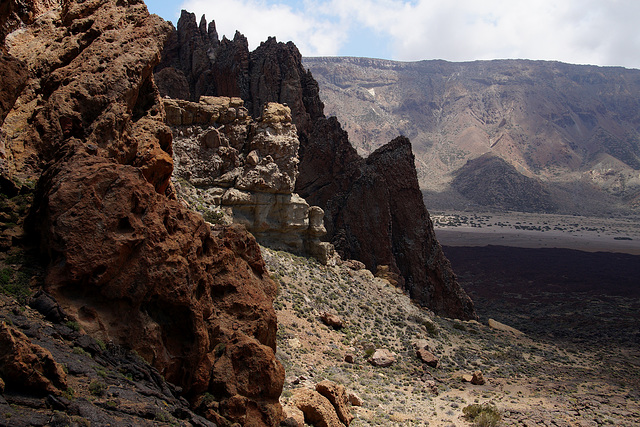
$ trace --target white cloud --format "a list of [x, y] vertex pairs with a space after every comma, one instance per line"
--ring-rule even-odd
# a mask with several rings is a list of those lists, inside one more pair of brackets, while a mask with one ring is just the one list
[[[341, 55], [341, 49], [348, 44], [347, 35], [362, 29], [379, 36], [391, 46], [391, 59], [405, 60], [444, 59], [455, 61], [482, 59], [513, 58], [541, 59], [602, 65], [618, 65], [640, 68], [640, 32], [637, 28], [637, 18], [640, 14], [640, 1], [636, 0], [400, 0], [334, 0], [293, 2], [257, 0], [187, 0], [181, 7], [196, 13], [198, 19], [203, 12], [209, 20], [215, 19], [219, 33], [232, 37], [236, 29], [246, 35], [252, 49], [272, 34], [280, 41], [294, 41], [304, 56]], [[370, 41], [366, 51], [372, 52], [371, 44], [381, 43], [380, 39]]]
[[182, 4], [181, 8], [195, 13], [199, 23], [200, 16], [204, 14], [208, 21], [215, 20], [219, 35], [232, 39], [237, 29], [248, 38], [250, 49], [254, 49], [269, 36], [275, 36], [279, 42], [293, 41], [304, 55], [312, 56], [337, 55], [345, 37], [345, 32], [331, 19], [318, 19], [318, 15], [309, 11], [314, 6], [307, 1], [302, 9], [294, 8], [282, 2], [268, 2], [261, 0], [228, 0], [222, 1], [200, 0], [187, 0]]

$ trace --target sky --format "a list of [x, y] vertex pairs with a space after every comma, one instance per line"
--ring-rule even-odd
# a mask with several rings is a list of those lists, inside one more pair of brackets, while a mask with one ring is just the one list
[[496, 59], [512, 59], [556, 60], [569, 63], [640, 68], [640, 0], [340, 0], [297, 1], [243, 0], [184, 0], [180, 3], [173, 0], [145, 0], [149, 10], [176, 24], [182, 9], [195, 13], [198, 23], [203, 13], [208, 21], [214, 20], [220, 37], [233, 38], [236, 29], [247, 37], [250, 49], [254, 49], [269, 36], [275, 36], [278, 41], [293, 41], [304, 56], [355, 56], [407, 61], [434, 59], [461, 61]]

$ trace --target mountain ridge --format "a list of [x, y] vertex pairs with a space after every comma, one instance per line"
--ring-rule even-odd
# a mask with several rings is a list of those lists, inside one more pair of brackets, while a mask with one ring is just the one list
[[[303, 63], [318, 79], [327, 114], [337, 116], [343, 123], [359, 153], [365, 156], [391, 136], [401, 134], [411, 139], [416, 157], [421, 189], [435, 198], [428, 203], [439, 208], [437, 194], [457, 193], [450, 185], [454, 173], [470, 160], [489, 152], [496, 154], [524, 175], [550, 186], [554, 203], [563, 213], [608, 214], [592, 200], [603, 199], [612, 211], [629, 212], [636, 207], [640, 188], [637, 171], [640, 166], [640, 117], [638, 113], [640, 90], [640, 70], [612, 67], [566, 64], [555, 61], [509, 60], [473, 61], [460, 63], [437, 60], [409, 62], [347, 57], [327, 58], [303, 58]], [[565, 202], [572, 191], [566, 189], [566, 182], [574, 183], [585, 196], [582, 208]]]

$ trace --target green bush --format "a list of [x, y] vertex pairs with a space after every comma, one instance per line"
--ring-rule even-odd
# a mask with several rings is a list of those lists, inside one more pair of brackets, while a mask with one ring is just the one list
[[463, 408], [463, 413], [466, 418], [473, 423], [474, 426], [479, 427], [492, 427], [497, 426], [501, 418], [501, 414], [495, 406], [490, 404], [486, 404], [482, 405], [478, 404], [472, 404]]
[[78, 322], [69, 320], [65, 324], [65, 325], [74, 331], [78, 332], [81, 328]]
[[107, 388], [106, 384], [96, 380], [95, 380], [91, 382], [89, 386], [89, 390], [92, 395], [99, 396], [103, 396], [105, 393]]
[[205, 209], [203, 213], [203, 218], [208, 222], [214, 224], [221, 224], [223, 223], [224, 215], [222, 211], [216, 210]]
[[25, 304], [31, 294], [31, 291], [29, 283], [29, 276], [22, 272], [14, 272], [12, 268], [5, 267], [0, 270], [0, 292], [6, 295], [12, 296], [18, 300], [21, 304]]

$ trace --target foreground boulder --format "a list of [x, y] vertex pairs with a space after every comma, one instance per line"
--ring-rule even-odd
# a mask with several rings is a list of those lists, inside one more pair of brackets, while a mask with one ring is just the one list
[[348, 426], [354, 418], [348, 405], [349, 401], [345, 387], [341, 384], [337, 384], [331, 381], [325, 380], [317, 384], [316, 385], [316, 391], [328, 399], [334, 407], [339, 418], [342, 423]]
[[306, 422], [318, 427], [342, 427], [343, 425], [336, 413], [335, 409], [327, 398], [316, 391], [309, 389], [300, 389], [295, 391], [292, 399], [296, 407], [302, 411]]
[[201, 217], [175, 200], [170, 178], [173, 168], [171, 130], [164, 124], [165, 110], [151, 74], [171, 27], [156, 16], [149, 15], [144, 4], [137, 1], [100, 0], [81, 2], [12, 2], [8, 10], [21, 11], [2, 17], [1, 28], [21, 28], [3, 38], [3, 51], [14, 59], [29, 72], [20, 94], [6, 98], [8, 105], [3, 104], [2, 136], [5, 147], [2, 165], [3, 179], [38, 181], [27, 227], [48, 265], [43, 287], [59, 304], [61, 310], [92, 336], [136, 351], [169, 380], [181, 387], [185, 396], [194, 403], [206, 392], [217, 402], [206, 415], [218, 425], [242, 424], [260, 426], [278, 425], [282, 417], [279, 399], [285, 371], [275, 357], [276, 318], [272, 303], [277, 289], [267, 274], [256, 240], [240, 226], [211, 228]]

